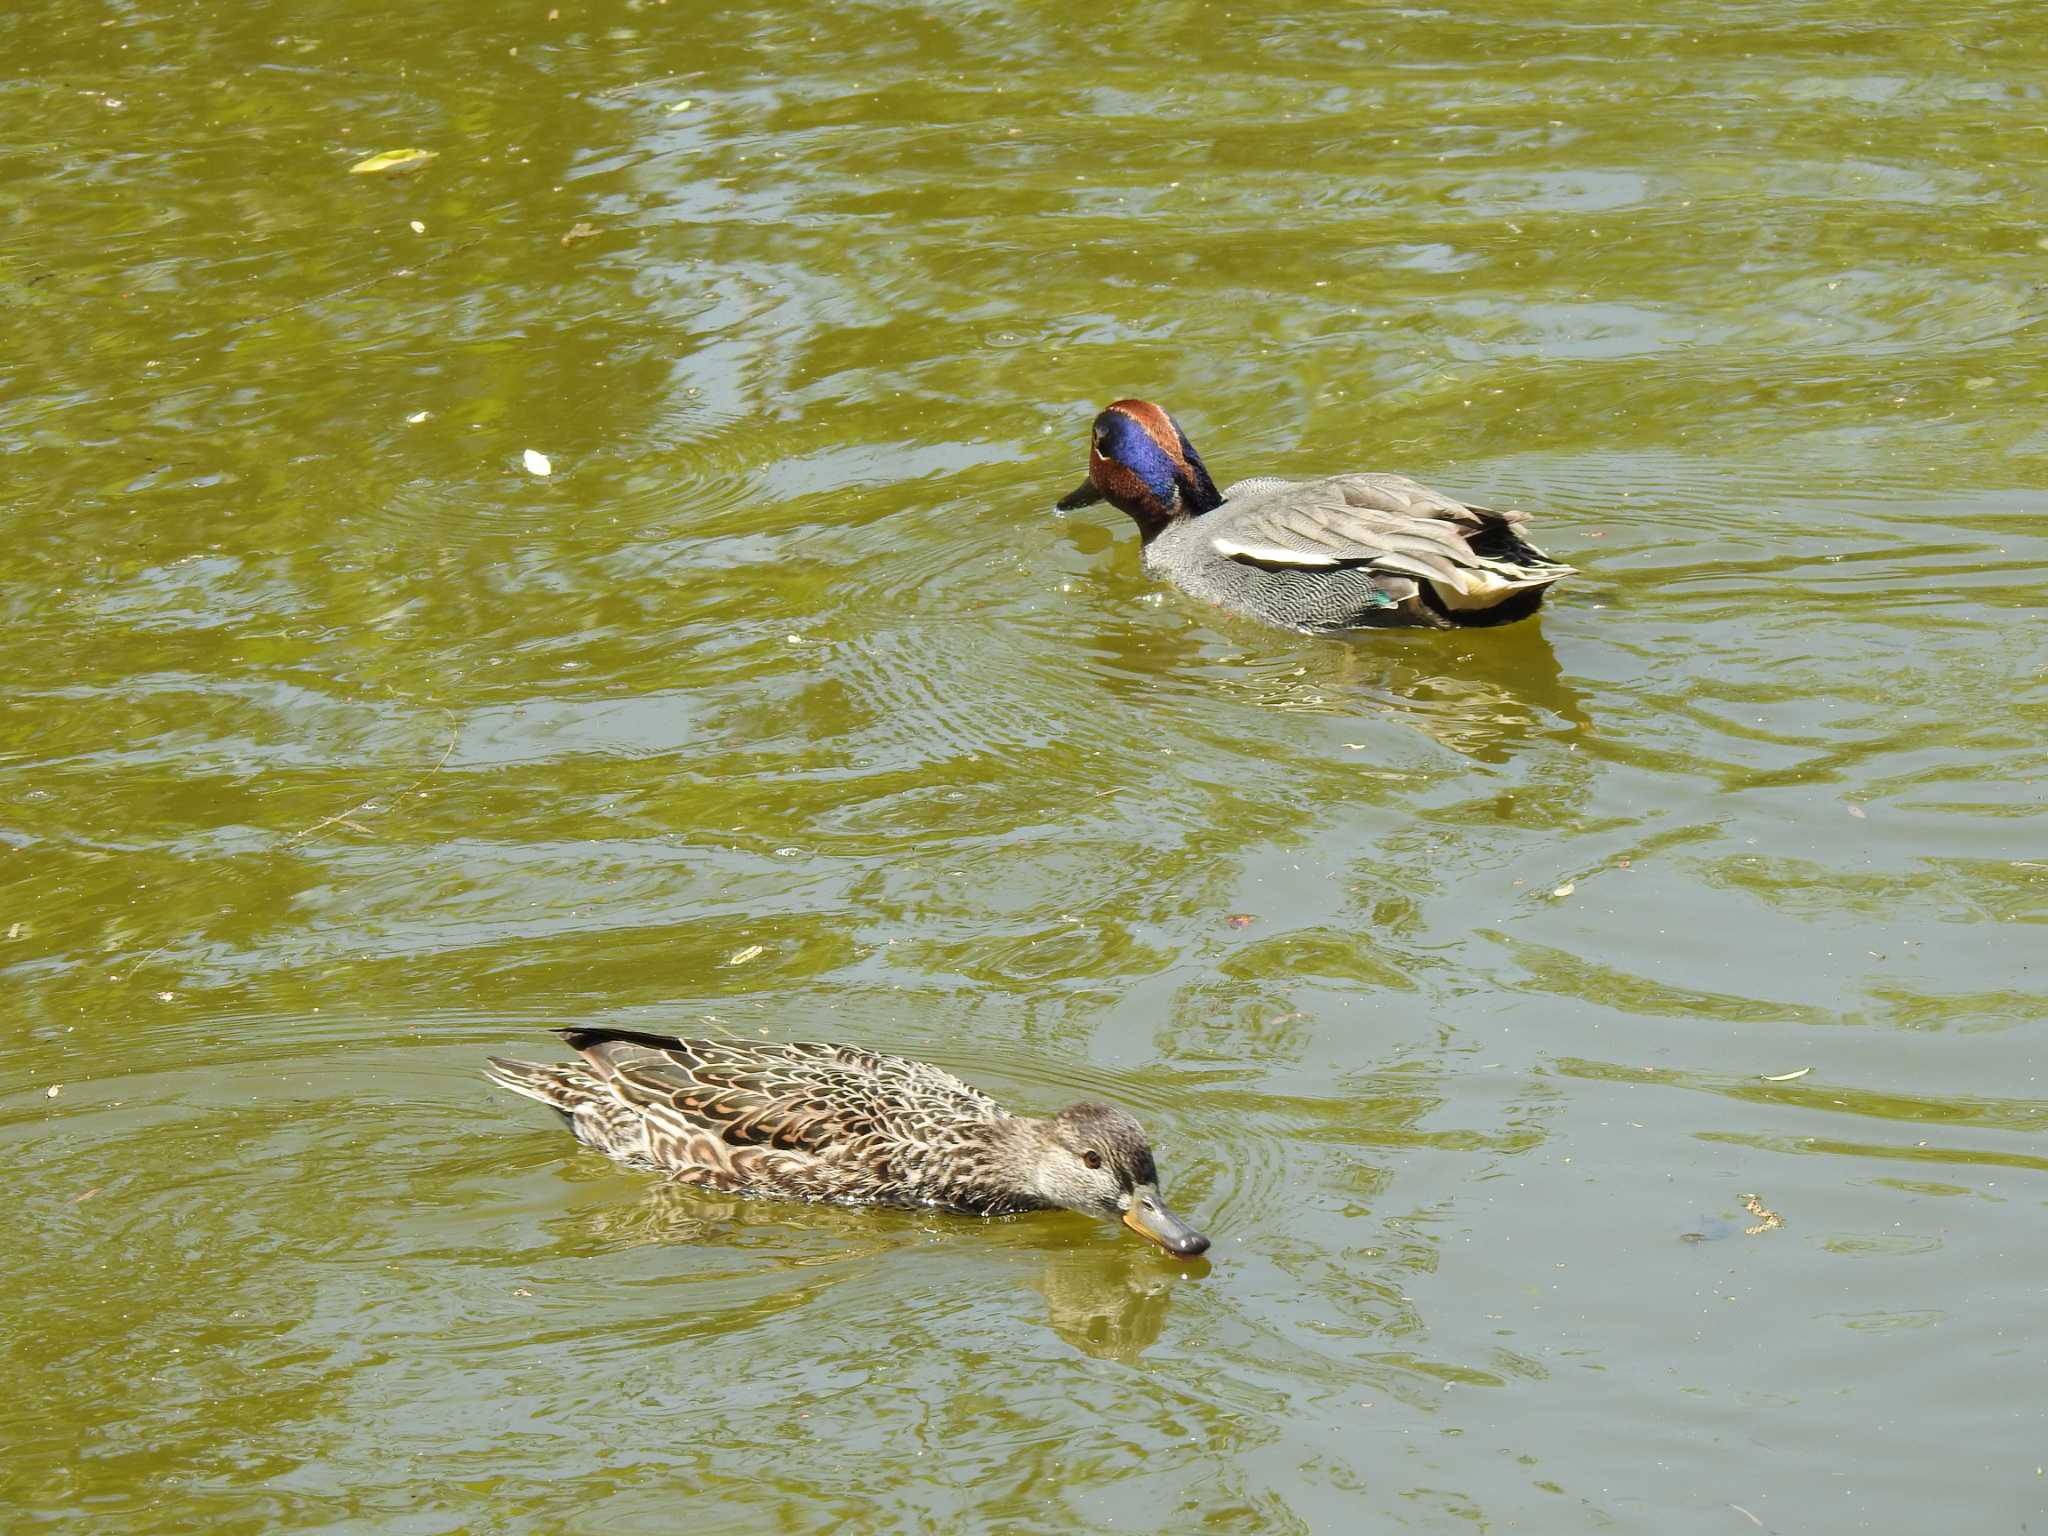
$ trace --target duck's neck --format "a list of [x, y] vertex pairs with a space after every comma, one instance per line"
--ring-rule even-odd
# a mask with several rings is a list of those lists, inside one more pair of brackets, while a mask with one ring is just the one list
[[1134, 512], [1130, 514], [1140, 533], [1141, 546], [1148, 546], [1161, 534], [1181, 519], [1180, 515], [1172, 514], [1161, 516], [1148, 513]]
[[1199, 515], [1213, 510], [1222, 505], [1224, 500], [1199, 454], [1191, 443], [1182, 438], [1182, 447], [1187, 472], [1179, 478], [1180, 502], [1187, 515]]
[[965, 1127], [963, 1155], [954, 1166], [958, 1174], [954, 1198], [962, 1206], [988, 1214], [1045, 1209], [1052, 1204], [1037, 1191], [1035, 1178], [1048, 1134], [1048, 1122], [1036, 1118], [1004, 1114]]
[[1193, 473], [1175, 476], [1175, 502], [1171, 508], [1162, 507], [1156, 500], [1136, 509], [1126, 509], [1139, 529], [1142, 545], [1150, 545], [1157, 537], [1175, 524], [1214, 510], [1223, 504], [1223, 499], [1199, 460], [1190, 456]]

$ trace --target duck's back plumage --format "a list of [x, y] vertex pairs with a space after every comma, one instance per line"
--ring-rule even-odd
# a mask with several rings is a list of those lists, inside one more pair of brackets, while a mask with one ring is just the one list
[[1215, 510], [1174, 521], [1146, 546], [1147, 569], [1192, 593], [1250, 616], [1308, 631], [1394, 625], [1448, 626], [1495, 623], [1523, 616], [1538, 604], [1545, 589], [1573, 568], [1551, 560], [1521, 536], [1526, 514], [1467, 505], [1400, 475], [1356, 472], [1298, 483], [1262, 478], [1234, 483]]
[[664, 1172], [681, 1182], [722, 1191], [906, 1205], [935, 1205], [984, 1213], [1037, 1208], [1045, 1204], [1014, 1187], [998, 1128], [1012, 1118], [985, 1094], [931, 1064], [835, 1044], [680, 1039], [607, 1029], [570, 1029], [559, 1032], [582, 1059], [573, 1063], [527, 1063], [491, 1057], [485, 1074], [500, 1085], [555, 1107], [581, 1141], [621, 1162]]

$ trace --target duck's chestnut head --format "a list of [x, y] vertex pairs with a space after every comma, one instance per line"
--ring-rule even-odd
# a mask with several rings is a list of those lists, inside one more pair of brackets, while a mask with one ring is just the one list
[[1197, 451], [1167, 412], [1151, 402], [1129, 399], [1114, 402], [1100, 413], [1092, 424], [1088, 479], [1056, 504], [1065, 511], [1106, 499], [1137, 522], [1144, 537], [1149, 540], [1175, 518], [1210, 511], [1223, 501]]

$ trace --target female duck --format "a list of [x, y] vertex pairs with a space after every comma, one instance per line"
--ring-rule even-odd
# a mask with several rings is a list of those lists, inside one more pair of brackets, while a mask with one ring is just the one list
[[558, 1031], [582, 1062], [542, 1064], [491, 1058], [486, 1074], [493, 1082], [556, 1108], [580, 1141], [623, 1163], [666, 1173], [680, 1183], [731, 1193], [902, 1206], [931, 1206], [988, 1216], [1060, 1207], [1119, 1220], [1178, 1258], [1193, 1258], [1208, 1249], [1210, 1240], [1175, 1216], [1162, 1201], [1153, 1157], [1141, 1126], [1121, 1109], [1080, 1103], [1047, 1120], [1012, 1115], [970, 1085], [929, 1064], [838, 1045], [689, 1040], [612, 1029], [572, 1028]]
[[1455, 501], [1400, 475], [1361, 472], [1296, 483], [1270, 478], [1244, 479], [1220, 494], [1194, 447], [1167, 412], [1148, 402], [1127, 399], [1111, 403], [1093, 422], [1088, 479], [1057, 504], [1068, 510], [1106, 499], [1138, 523], [1146, 572], [1233, 612], [1282, 627], [1312, 633], [1381, 626], [1454, 627], [1503, 623], [1535, 612], [1548, 586], [1574, 569], [1551, 560], [1519, 535], [1525, 513], [1489, 510]]

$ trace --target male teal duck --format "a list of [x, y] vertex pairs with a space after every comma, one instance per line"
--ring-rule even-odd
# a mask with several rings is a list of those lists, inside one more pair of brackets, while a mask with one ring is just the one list
[[987, 1216], [1062, 1207], [1120, 1221], [1177, 1258], [1194, 1258], [1210, 1241], [1167, 1209], [1144, 1129], [1122, 1109], [1079, 1103], [1048, 1119], [1013, 1115], [961, 1080], [927, 1063], [828, 1043], [763, 1043], [683, 1039], [600, 1027], [558, 1030], [582, 1061], [544, 1064], [489, 1058], [487, 1078], [557, 1109], [579, 1141], [623, 1163], [665, 1173], [679, 1183], [730, 1193], [909, 1207], [925, 1206]]
[[1106, 499], [1137, 522], [1147, 573], [1234, 613], [1288, 629], [1316, 633], [1391, 626], [1446, 628], [1504, 623], [1534, 613], [1548, 587], [1574, 569], [1551, 559], [1520, 536], [1526, 513], [1484, 509], [1453, 500], [1401, 475], [1360, 472], [1295, 483], [1273, 478], [1243, 479], [1219, 493], [1199, 454], [1173, 418], [1156, 404], [1127, 398], [1108, 405], [1093, 422], [1088, 479], [1057, 504], [1064, 511]]

